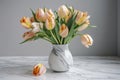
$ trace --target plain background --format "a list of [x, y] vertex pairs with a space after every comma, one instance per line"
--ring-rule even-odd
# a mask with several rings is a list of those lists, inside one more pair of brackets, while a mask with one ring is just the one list
[[[117, 0], [0, 0], [0, 56], [48, 56], [52, 48], [52, 44], [49, 43], [49, 42], [42, 40], [41, 39], [33, 42], [29, 42], [21, 45], [20, 42], [23, 41], [22, 36], [23, 32], [28, 31], [22, 27], [19, 21], [23, 16], [32, 16], [31, 12], [29, 8], [31, 8], [34, 10], [35, 10], [40, 7], [43, 8], [45, 7], [50, 8], [53, 10], [57, 10], [59, 6], [60, 6], [63, 4], [71, 5], [72, 6], [76, 9], [84, 11], [88, 11], [89, 15], [90, 13], [91, 18], [90, 20], [93, 25], [97, 26], [97, 28], [93, 28], [82, 32], [83, 33], [87, 33], [91, 35], [93, 37], [94, 41], [94, 45], [88, 49], [83, 46], [80, 41], [80, 37], [79, 36], [75, 38], [70, 42], [69, 47], [73, 55], [76, 56], [80, 55], [81, 56], [90, 56], [88, 55], [95, 56], [117, 56], [117, 41], [119, 41], [120, 39], [120, 35], [118, 36], [119, 38], [117, 38], [117, 32], [120, 32], [120, 31], [117, 30], [117, 11], [118, 8], [117, 3], [118, 5]], [[119, 49], [120, 47], [119, 46], [118, 50], [120, 53]], [[119, 27], [120, 25], [120, 24], [118, 24]], [[118, 0], [119, 2], [120, 4], [120, 1]], [[120, 41], [119, 44], [120, 45]]]
[[118, 54], [120, 57], [120, 0], [118, 0]]

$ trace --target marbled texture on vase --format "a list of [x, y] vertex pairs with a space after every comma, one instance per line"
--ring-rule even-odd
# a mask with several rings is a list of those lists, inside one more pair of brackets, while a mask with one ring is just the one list
[[51, 69], [54, 71], [60, 72], [67, 71], [68, 71], [73, 64], [73, 60], [72, 55], [68, 47], [68, 44], [64, 45], [53, 45], [53, 48], [49, 57], [49, 60], [48, 60], [50, 68]]

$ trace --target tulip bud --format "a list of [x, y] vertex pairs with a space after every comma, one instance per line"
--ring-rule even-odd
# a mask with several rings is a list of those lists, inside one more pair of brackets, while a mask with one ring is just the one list
[[64, 38], [67, 37], [68, 33], [68, 31], [69, 31], [67, 26], [64, 24], [62, 24], [60, 28], [59, 35], [60, 33], [60, 36]]
[[39, 32], [42, 27], [43, 29], [43, 23], [41, 23], [33, 22], [32, 25], [33, 29], [32, 30], [34, 33]]
[[42, 64], [38, 64], [34, 66], [33, 71], [33, 75], [37, 76], [42, 75], [46, 73], [46, 67]]
[[64, 5], [63, 5], [59, 7], [58, 10], [58, 14], [60, 18], [66, 18], [68, 16], [69, 12], [68, 8]]
[[93, 40], [91, 36], [87, 34], [85, 34], [81, 36], [81, 40], [82, 44], [86, 47], [89, 48], [89, 46], [92, 46], [93, 42]]
[[44, 22], [46, 18], [45, 17], [45, 13], [43, 9], [39, 8], [39, 10], [38, 8], [35, 15], [37, 20], [41, 22], [41, 21]]
[[25, 32], [23, 35], [23, 38], [26, 40], [31, 38], [35, 36], [35, 33], [31, 31], [27, 31], [29, 32]]
[[32, 27], [31, 24], [30, 18], [27, 17], [23, 17], [20, 21], [20, 22], [22, 25], [24, 27], [28, 29], [30, 29]]
[[52, 30], [55, 26], [55, 22], [53, 18], [47, 18], [46, 22], [45, 23], [47, 30]]

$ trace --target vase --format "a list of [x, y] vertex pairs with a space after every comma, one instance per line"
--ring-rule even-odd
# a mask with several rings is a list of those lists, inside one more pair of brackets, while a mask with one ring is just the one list
[[68, 47], [68, 44], [64, 44], [66, 45], [53, 45], [53, 48], [49, 56], [49, 60], [48, 61], [50, 69], [57, 72], [63, 72], [68, 71], [73, 64], [73, 58], [71, 53]]

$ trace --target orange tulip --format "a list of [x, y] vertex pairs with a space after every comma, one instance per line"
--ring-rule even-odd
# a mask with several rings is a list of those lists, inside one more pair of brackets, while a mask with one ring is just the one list
[[25, 32], [23, 35], [23, 38], [26, 40], [31, 38], [35, 36], [35, 33], [31, 31], [27, 31], [29, 32]]
[[46, 27], [48, 30], [52, 30], [55, 26], [55, 22], [53, 18], [47, 18], [46, 22], [45, 23]]
[[20, 22], [22, 25], [23, 26], [28, 29], [32, 28], [30, 18], [26, 17], [23, 17], [20, 21]]
[[93, 40], [91, 36], [87, 34], [85, 34], [81, 36], [81, 40], [82, 44], [86, 47], [89, 48], [89, 46], [92, 46], [93, 42]]
[[37, 10], [35, 15], [37, 20], [40, 21], [45, 22], [46, 19], [44, 10], [40, 8], [38, 9]]
[[34, 66], [33, 71], [33, 75], [37, 76], [42, 75], [46, 73], [46, 67], [42, 64], [38, 64]]
[[60, 28], [59, 35], [60, 33], [60, 36], [64, 38], [67, 37], [68, 33], [68, 31], [69, 31], [67, 26], [64, 24], [62, 24]]
[[78, 24], [79, 25], [83, 23], [91, 17], [89, 16], [88, 16], [87, 12], [81, 12], [79, 11], [78, 13], [75, 21], [77, 25]]

